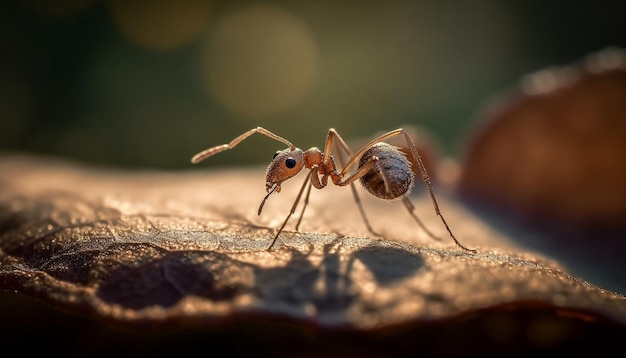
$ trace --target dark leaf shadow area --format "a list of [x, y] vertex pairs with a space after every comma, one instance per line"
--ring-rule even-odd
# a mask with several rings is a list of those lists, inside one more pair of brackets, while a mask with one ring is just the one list
[[[299, 233], [288, 226], [272, 250], [267, 250], [276, 226], [284, 219], [294, 194], [286, 186], [280, 199], [273, 198], [261, 216], [257, 216], [258, 200], [264, 194], [261, 170], [193, 171], [183, 173], [125, 172], [50, 159], [8, 154], [0, 160], [0, 288], [5, 291], [0, 299], [0, 309], [6, 325], [14, 327], [7, 339], [24, 343], [38, 332], [54, 348], [72, 346], [75, 353], [96, 349], [106, 352], [123, 343], [130, 352], [154, 353], [187, 352], [201, 344], [228, 348], [231, 353], [249, 353], [267, 350], [280, 356], [306, 349], [308, 354], [342, 355], [347, 352], [369, 356], [387, 353], [421, 353], [427, 355], [502, 352], [515, 348], [522, 352], [587, 350], [601, 343], [603, 351], [624, 352], [621, 341], [626, 327], [626, 297], [566, 273], [559, 265], [533, 252], [522, 252], [449, 199], [442, 196], [442, 206], [467, 246], [479, 248], [477, 255], [456, 249], [452, 242], [430, 240], [419, 233], [401, 205], [384, 209], [387, 217], [373, 223], [387, 222], [382, 237], [371, 237], [359, 226], [363, 223], [349, 191], [315, 192]], [[425, 208], [422, 215], [425, 224], [438, 229], [439, 219]], [[89, 340], [75, 339], [82, 329], [91, 332]], [[364, 201], [376, 217], [375, 201]], [[64, 322], [63, 334], [50, 322]], [[252, 344], [236, 344], [241, 339]], [[41, 315], [42, 306], [50, 311]], [[464, 344], [449, 345], [450, 340]]]

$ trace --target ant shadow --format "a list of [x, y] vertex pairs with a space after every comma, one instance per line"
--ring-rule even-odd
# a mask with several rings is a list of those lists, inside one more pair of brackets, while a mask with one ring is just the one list
[[[183, 251], [165, 252], [162, 256], [150, 259], [140, 265], [120, 265], [103, 279], [95, 294], [106, 302], [137, 310], [151, 306], [171, 307], [187, 296], [196, 296], [215, 302], [233, 301], [240, 295], [257, 296], [269, 310], [296, 316], [308, 312], [313, 308], [318, 316], [344, 312], [361, 296], [360, 287], [373, 280], [377, 287], [385, 287], [415, 275], [425, 264], [422, 255], [397, 247], [367, 246], [345, 255], [342, 251], [344, 245], [339, 239], [323, 246], [320, 260], [314, 256], [320, 253], [311, 245], [309, 250], [304, 252], [288, 247], [290, 257], [282, 267], [266, 268], [236, 259], [236, 255], [214, 251]], [[365, 268], [354, 269], [358, 262]]]
[[[366, 246], [344, 257], [341, 252], [342, 243], [332, 242], [323, 246], [323, 255], [318, 264], [313, 264], [309, 258], [310, 252], [304, 253], [294, 249], [290, 249], [292, 255], [290, 261], [283, 267], [257, 271], [257, 279], [259, 283], [268, 282], [282, 282], [265, 293], [266, 297], [269, 301], [283, 301], [295, 306], [305, 309], [308, 305], [313, 305], [317, 312], [342, 311], [349, 307], [359, 294], [358, 286], [363, 284], [369, 277], [354, 278], [354, 266], [358, 261], [365, 266], [377, 286], [387, 286], [413, 275], [424, 266], [424, 260], [421, 255], [398, 248], [375, 246]], [[260, 283], [261, 288], [267, 286]]]

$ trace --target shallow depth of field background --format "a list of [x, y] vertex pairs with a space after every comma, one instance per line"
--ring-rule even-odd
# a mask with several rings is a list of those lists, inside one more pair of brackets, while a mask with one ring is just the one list
[[[362, 137], [410, 123], [424, 127], [439, 139], [446, 155], [458, 156], [474, 116], [491, 97], [515, 87], [525, 74], [551, 66], [568, 64], [607, 46], [626, 46], [626, 2], [620, 1], [362, 1], [254, 1], [150, 0], [56, 0], [7, 1], [0, 5], [0, 124], [0, 149], [57, 155], [92, 163], [133, 168], [188, 169], [190, 156], [199, 150], [226, 142], [247, 129], [261, 125], [303, 147], [322, 146], [328, 127], [334, 127], [346, 138]], [[205, 166], [265, 164], [282, 144], [258, 136], [229, 153], [207, 160]]]

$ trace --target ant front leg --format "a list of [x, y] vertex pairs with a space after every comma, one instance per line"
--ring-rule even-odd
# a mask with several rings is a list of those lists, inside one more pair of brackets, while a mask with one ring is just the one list
[[[304, 182], [296, 198], [288, 215], [285, 219], [283, 223], [275, 235], [271, 243], [267, 249], [267, 251], [271, 250], [288, 221], [295, 212], [298, 204], [300, 200], [306, 186], [308, 185], [309, 189], [306, 195], [305, 204], [308, 200], [308, 195], [310, 192], [311, 183], [310, 181], [312, 176], [315, 169], [311, 169], [308, 173]], [[306, 208], [306, 204], [302, 211], [302, 215], [304, 212], [304, 208]], [[298, 224], [299, 226], [300, 221], [299, 219]]]
[[304, 200], [303, 207], [295, 227], [295, 231], [298, 231], [299, 229], [300, 224], [303, 218], [306, 207], [308, 206], [310, 193], [311, 193], [311, 189], [313, 185], [310, 181], [313, 177], [317, 177], [316, 169], [312, 169], [309, 174], [310, 179], [306, 181], [309, 183], [309, 184], [307, 188], [307, 192], [306, 192]]

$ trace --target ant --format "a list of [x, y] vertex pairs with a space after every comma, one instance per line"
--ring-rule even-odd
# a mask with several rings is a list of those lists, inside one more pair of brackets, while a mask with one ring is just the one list
[[[258, 215], [260, 215], [266, 201], [273, 192], [280, 192], [282, 183], [298, 174], [304, 168], [310, 169], [290, 211], [267, 250], [271, 250], [288, 221], [295, 211], [305, 189], [307, 189], [301, 214], [295, 227], [297, 231], [308, 203], [311, 187], [322, 189], [327, 186], [329, 177], [336, 186], [351, 186], [354, 197], [368, 230], [375, 235], [380, 236], [371, 228], [353, 183], [358, 180], [370, 194], [385, 200], [401, 199], [412, 217], [427, 234], [435, 239], [440, 240], [427, 229], [414, 212], [414, 206], [407, 197], [414, 184], [415, 175], [405, 154], [384, 141], [395, 136], [403, 136], [413, 157], [417, 163], [427, 188], [435, 211], [442, 221], [452, 239], [459, 248], [472, 253], [478, 252], [462, 245], [453, 234], [440, 211], [428, 173], [414, 144], [405, 130], [401, 128], [387, 132], [370, 141], [354, 155], [345, 142], [335, 129], [329, 129], [323, 153], [316, 146], [305, 151], [296, 147], [289, 141], [262, 127], [256, 127], [238, 136], [229, 143], [216, 146], [197, 153], [190, 161], [194, 164], [223, 151], [232, 149], [256, 132], [287, 145], [289, 148], [276, 152], [266, 172], [266, 195], [259, 206]], [[340, 164], [344, 168], [339, 171], [331, 152], [336, 142], [350, 158], [344, 165], [342, 151], [337, 151]], [[348, 171], [357, 164], [356, 170], [348, 176]]]

